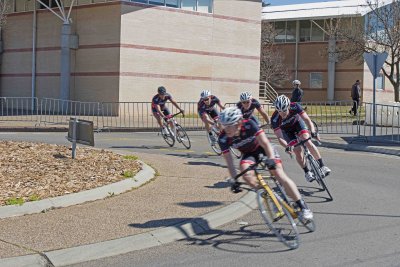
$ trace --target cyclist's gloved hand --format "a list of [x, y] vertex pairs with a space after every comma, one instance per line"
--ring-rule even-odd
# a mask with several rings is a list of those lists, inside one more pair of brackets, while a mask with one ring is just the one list
[[269, 170], [275, 170], [276, 168], [276, 164], [274, 159], [269, 159], [269, 158], [265, 156], [261, 159], [262, 161]]
[[285, 152], [290, 154], [293, 153], [293, 146], [288, 146], [285, 148]]

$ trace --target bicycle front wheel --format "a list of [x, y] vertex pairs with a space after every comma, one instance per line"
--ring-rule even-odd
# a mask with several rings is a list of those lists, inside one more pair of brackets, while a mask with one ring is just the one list
[[208, 132], [206, 132], [206, 135], [209, 142], [211, 146], [211, 147], [213, 150], [217, 155], [221, 155], [222, 153], [219, 145], [217, 139], [218, 141], [218, 135], [213, 129], [211, 132], [214, 139], [215, 140], [217, 140], [214, 142], [212, 141]]
[[317, 161], [311, 156], [309, 156], [308, 159], [312, 172], [313, 172], [318, 183], [322, 188], [325, 192], [326, 191], [329, 196], [330, 200], [333, 200], [333, 198], [323, 178], [324, 176], [321, 170]]
[[177, 124], [176, 125], [177, 139], [178, 137], [181, 143], [182, 143], [185, 148], [190, 149], [191, 147], [191, 142], [189, 138], [189, 137], [186, 132], [181, 125]]
[[166, 143], [171, 147], [173, 146], [175, 142], [175, 138], [170, 127], [163, 127], [165, 128], [161, 130], [161, 134]]
[[239, 157], [240, 159], [242, 155], [240, 151], [232, 147], [230, 147], [230, 150], [233, 155], [235, 155], [235, 157], [239, 159]]
[[299, 237], [299, 233], [295, 222], [289, 211], [282, 205], [283, 214], [280, 214], [278, 208], [266, 190], [262, 188], [257, 191], [257, 200], [261, 216], [269, 228], [281, 242], [291, 249], [295, 249], [299, 247], [300, 241]]

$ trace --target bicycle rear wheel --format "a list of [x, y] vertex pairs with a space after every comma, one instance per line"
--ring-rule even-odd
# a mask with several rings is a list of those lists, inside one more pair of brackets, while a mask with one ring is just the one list
[[257, 192], [257, 200], [261, 216], [264, 220], [268, 227], [276, 236], [279, 240], [292, 250], [298, 248], [300, 243], [298, 230], [296, 224], [289, 211], [282, 205], [283, 214], [279, 214], [278, 209], [270, 196], [265, 189], [259, 189]]
[[175, 142], [175, 138], [172, 133], [172, 131], [169, 126], [167, 126], [163, 129], [161, 130], [161, 134], [166, 143], [171, 147], [173, 146]]
[[329, 196], [330, 200], [333, 200], [333, 198], [323, 178], [324, 176], [319, 166], [319, 164], [310, 154], [308, 157], [309, 164], [311, 169], [314, 174], [315, 178], [324, 191], [326, 191]]
[[191, 147], [191, 142], [189, 138], [189, 137], [186, 132], [181, 125], [177, 124], [176, 125], [177, 139], [182, 143], [185, 148], [190, 149]]
[[[211, 147], [213, 150], [217, 155], [221, 155], [222, 152], [221, 151], [220, 147], [218, 143], [218, 141], [214, 142], [212, 141], [208, 132], [206, 132], [207, 139], [211, 146]], [[214, 139], [214, 140], [218, 140], [218, 135], [214, 130], [213, 128], [211, 132]]]

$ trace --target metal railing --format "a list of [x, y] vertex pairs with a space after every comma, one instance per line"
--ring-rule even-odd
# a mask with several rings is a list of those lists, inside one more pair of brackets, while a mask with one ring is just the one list
[[259, 84], [259, 95], [260, 100], [261, 100], [272, 103], [278, 96], [278, 94], [274, 88], [266, 81], [260, 81]]
[[[69, 117], [93, 121], [96, 130], [158, 130], [158, 124], [152, 113], [150, 102], [84, 102], [45, 98], [41, 99], [26, 97], [1, 97], [0, 102], [0, 120], [2, 126], [8, 126], [13, 125], [22, 126], [28, 123], [38, 126], [46, 127], [57, 126], [68, 127]], [[361, 103], [358, 116], [354, 116], [349, 113], [353, 105], [353, 101], [334, 101], [332, 102], [306, 102], [301, 104], [311, 119], [317, 123], [321, 133], [330, 134], [348, 134], [368, 138], [373, 135], [372, 118], [372, 103]], [[376, 135], [393, 142], [400, 142], [400, 106], [376, 104]], [[197, 114], [197, 102], [179, 102], [180, 107], [185, 110], [185, 117], [178, 115], [175, 119], [188, 130], [204, 129], [203, 123]], [[270, 117], [275, 110], [271, 103], [261, 104]], [[176, 107], [169, 104], [169, 108], [172, 113], [177, 113]], [[258, 112], [254, 112], [262, 124], [263, 120]], [[237, 103], [227, 103], [226, 106], [233, 106]]]

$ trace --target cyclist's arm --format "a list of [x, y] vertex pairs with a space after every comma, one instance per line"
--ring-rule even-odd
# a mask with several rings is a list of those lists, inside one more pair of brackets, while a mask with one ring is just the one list
[[217, 103], [217, 104], [220, 108], [221, 110], [225, 109], [225, 108], [219, 100]]
[[301, 118], [303, 119], [307, 126], [310, 130], [314, 134], [316, 129], [315, 129], [314, 125], [306, 112], [302, 112], [300, 115]]
[[275, 129], [274, 131], [274, 135], [275, 134], [278, 140], [278, 141], [281, 145], [282, 146], [285, 148], [286, 148], [288, 144], [287, 143], [283, 136], [282, 130], [278, 128], [279, 129]]
[[270, 120], [269, 116], [261, 106], [259, 107], [261, 108], [257, 109], [258, 111], [267, 123], [270, 124]]
[[260, 134], [256, 135], [256, 139], [261, 146], [264, 150], [266, 154], [266, 156], [270, 159], [274, 158], [274, 155], [272, 147], [269, 141], [264, 132], [263, 130]]
[[172, 99], [170, 99], [170, 101], [180, 112], [184, 112], [183, 111], [177, 103]]
[[230, 177], [234, 178], [237, 174], [236, 169], [234, 165], [233, 159], [230, 151], [228, 150], [227, 152], [223, 153], [223, 156], [225, 160], [229, 171]]
[[202, 115], [202, 118], [206, 120], [209, 124], [214, 125], [215, 121], [212, 119], [210, 117], [205, 111]]

